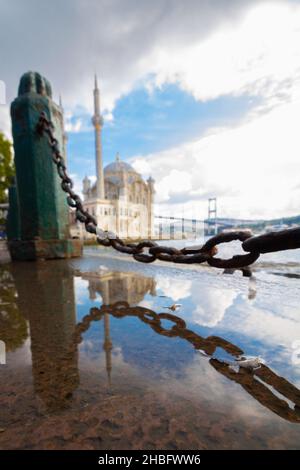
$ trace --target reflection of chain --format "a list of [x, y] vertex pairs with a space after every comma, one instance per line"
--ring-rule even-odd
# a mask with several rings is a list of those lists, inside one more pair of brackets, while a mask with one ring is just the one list
[[[175, 315], [167, 313], [157, 313], [147, 308], [138, 306], [134, 307], [130, 307], [128, 303], [121, 301], [111, 305], [102, 305], [100, 308], [94, 307], [90, 309], [90, 313], [84, 317], [82, 321], [76, 325], [73, 340], [72, 349], [82, 341], [82, 334], [89, 329], [91, 322], [101, 320], [105, 314], [109, 314], [117, 318], [122, 318], [126, 316], [134, 316], [139, 318], [143, 322], [147, 324], [158, 334], [168, 337], [179, 337], [184, 339], [191, 343], [195, 349], [204, 351], [207, 355], [212, 356], [218, 346], [223, 349], [228, 353], [237, 357], [244, 353], [242, 350], [228, 341], [216, 336], [211, 336], [207, 338], [203, 338], [199, 335], [191, 330], [187, 329], [185, 321], [179, 317]], [[261, 364], [260, 368], [252, 371], [241, 367], [238, 372], [234, 372], [223, 362], [211, 357], [209, 360], [210, 364], [219, 372], [231, 380], [239, 384], [252, 396], [264, 406], [283, 418], [291, 422], [300, 423], [300, 392], [297, 388], [282, 377], [278, 376], [264, 364]], [[279, 398], [266, 386], [270, 385], [284, 397], [296, 404], [293, 411], [286, 401]], [[174, 325], [169, 329], [165, 329], [160, 322], [163, 320], [170, 320]]]
[[[214, 336], [209, 337], [205, 339], [192, 331], [186, 328], [186, 324], [184, 320], [177, 316], [169, 313], [157, 313], [150, 309], [140, 306], [130, 307], [128, 303], [121, 301], [111, 305], [102, 305], [100, 308], [94, 307], [90, 309], [90, 313], [83, 318], [82, 322], [77, 324], [75, 332], [75, 343], [80, 343], [82, 339], [82, 333], [88, 330], [92, 321], [102, 320], [103, 315], [107, 313], [117, 318], [122, 318], [126, 316], [133, 316], [137, 317], [143, 322], [147, 324], [158, 334], [168, 337], [179, 337], [185, 339], [193, 345], [196, 349], [203, 350], [207, 355], [212, 355], [217, 347], [223, 348], [226, 352], [235, 356], [241, 355], [244, 352], [229, 342], [221, 338]], [[167, 329], [162, 326], [161, 320], [169, 320], [174, 324], [171, 329]]]
[[[252, 396], [263, 405], [281, 417], [293, 423], [300, 423], [300, 390], [284, 378], [277, 375], [265, 365], [261, 364], [259, 369], [257, 369], [252, 373], [245, 369], [240, 368], [239, 373], [232, 372], [226, 364], [211, 357], [210, 363], [216, 370], [229, 379], [239, 384]], [[268, 385], [272, 387], [277, 393], [279, 392], [286, 400], [281, 399], [271, 391]], [[288, 400], [294, 403], [294, 410], [288, 405]]]
[[[73, 190], [73, 183], [66, 171], [66, 166], [58, 145], [58, 141], [54, 136], [53, 132], [54, 126], [43, 111], [40, 117], [37, 128], [40, 134], [47, 133], [52, 151], [52, 158], [57, 167], [58, 173], [62, 181], [61, 185], [63, 190], [68, 194], [67, 199], [68, 205], [76, 210], [76, 219], [84, 224], [87, 231], [96, 235], [98, 243], [104, 246], [112, 246], [115, 250], [132, 255], [139, 262], [150, 263], [158, 259], [164, 261], [187, 264], [202, 263], [206, 262], [211, 266], [224, 269], [242, 269], [244, 276], [250, 276], [251, 272], [247, 267], [258, 259], [260, 254], [290, 249], [300, 248], [300, 228], [292, 229], [269, 233], [264, 235], [253, 237], [250, 231], [233, 231], [229, 233], [222, 233], [208, 240], [201, 248], [191, 247], [179, 249], [159, 245], [153, 241], [148, 240], [138, 243], [126, 243], [115, 234], [98, 228], [96, 219], [84, 209], [81, 199]], [[234, 256], [230, 259], [214, 258], [217, 251], [216, 245], [239, 239], [242, 243], [242, 247], [247, 254]]]

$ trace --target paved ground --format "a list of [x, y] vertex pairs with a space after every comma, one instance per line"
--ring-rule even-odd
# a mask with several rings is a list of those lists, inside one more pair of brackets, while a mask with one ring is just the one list
[[10, 260], [10, 256], [8, 251], [6, 242], [1, 240], [0, 243], [0, 263], [6, 262]]

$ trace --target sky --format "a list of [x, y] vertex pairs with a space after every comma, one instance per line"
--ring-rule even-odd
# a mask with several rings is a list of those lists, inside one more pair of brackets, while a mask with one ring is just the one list
[[0, 95], [0, 129], [10, 136], [9, 103], [15, 98], [20, 75], [29, 70], [37, 70], [51, 81], [55, 102], [61, 94], [65, 111], [66, 128], [68, 133], [68, 168], [80, 192], [83, 176], [95, 176], [94, 136], [91, 124], [93, 77], [97, 73], [101, 90], [101, 106], [104, 117], [103, 140], [104, 166], [112, 161], [117, 152], [146, 178], [150, 175], [156, 180], [155, 210], [157, 214], [183, 215], [204, 218], [207, 213], [207, 198], [218, 198], [218, 215], [222, 217], [256, 218], [273, 218], [300, 214], [300, 143], [298, 126], [300, 122], [300, 0], [153, 0], [149, 3], [133, 0], [55, 0], [51, 2], [32, 0], [0, 0], [0, 94], [3, 95], [3, 82], [6, 88], [6, 106]]

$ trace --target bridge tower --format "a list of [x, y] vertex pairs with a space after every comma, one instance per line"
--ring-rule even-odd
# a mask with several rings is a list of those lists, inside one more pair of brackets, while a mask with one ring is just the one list
[[209, 198], [208, 201], [208, 221], [207, 226], [208, 224], [207, 231], [207, 235], [216, 235], [218, 230], [217, 221], [217, 198], [215, 197], [213, 198]]

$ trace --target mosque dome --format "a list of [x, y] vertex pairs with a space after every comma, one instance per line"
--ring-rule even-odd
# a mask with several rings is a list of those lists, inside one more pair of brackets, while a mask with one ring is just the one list
[[120, 172], [129, 173], [136, 173], [136, 172], [133, 167], [129, 164], [125, 162], [120, 160], [120, 156], [117, 152], [115, 161], [109, 164], [104, 168], [104, 172], [105, 174], [112, 173], [122, 173]]
[[133, 167], [129, 164], [125, 162], [120, 160], [119, 154], [117, 153], [115, 161], [107, 165], [104, 169], [104, 175], [106, 181], [119, 186], [125, 183], [131, 184], [137, 181], [142, 181], [141, 175], [135, 171]]
[[126, 172], [135, 172], [135, 171], [131, 165], [123, 161], [117, 161], [119, 160], [116, 161], [109, 164], [104, 168], [104, 172], [107, 173], [118, 173], [123, 171]]

